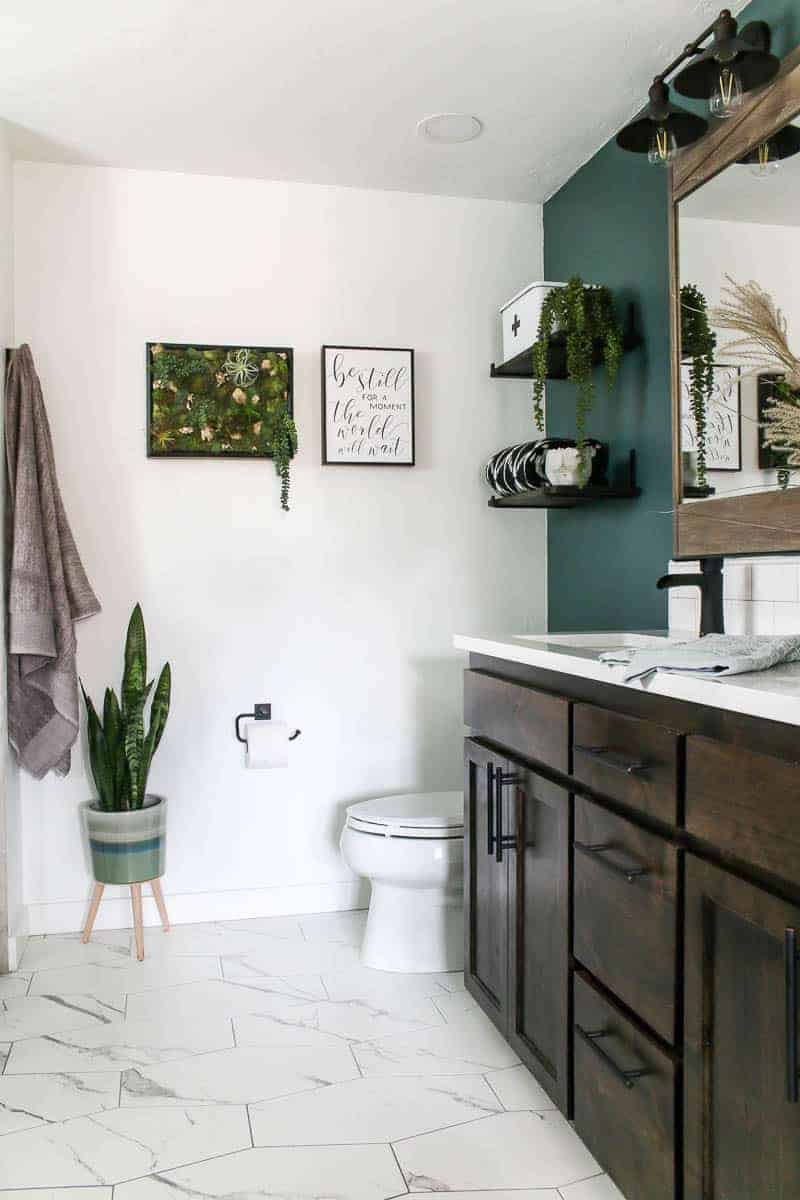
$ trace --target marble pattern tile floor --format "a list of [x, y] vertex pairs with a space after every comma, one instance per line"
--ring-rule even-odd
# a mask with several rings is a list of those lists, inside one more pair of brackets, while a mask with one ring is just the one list
[[385, 1200], [442, 1191], [455, 1200], [623, 1200], [619, 1192], [467, 993], [459, 974], [397, 976], [363, 968], [357, 954], [366, 914], [346, 912], [177, 926], [170, 934], [148, 928], [144, 964], [132, 957], [130, 930], [103, 931], [85, 947], [76, 934], [30, 938], [18, 973], [0, 978], [0, 1200]]

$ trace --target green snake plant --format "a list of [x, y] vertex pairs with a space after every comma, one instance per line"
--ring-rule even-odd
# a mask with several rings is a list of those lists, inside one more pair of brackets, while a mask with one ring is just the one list
[[[141, 608], [138, 603], [133, 609], [127, 632], [120, 702], [113, 688], [105, 688], [102, 720], [81, 682], [81, 687], [86, 707], [90, 764], [101, 810], [113, 812], [134, 811], [143, 807], [151, 762], [161, 740], [169, 711], [171, 691], [171, 671], [169, 663], [164, 664], [153, 692], [153, 680], [147, 681], [147, 652], [145, 627]], [[152, 691], [149, 726], [145, 732], [145, 709]]]

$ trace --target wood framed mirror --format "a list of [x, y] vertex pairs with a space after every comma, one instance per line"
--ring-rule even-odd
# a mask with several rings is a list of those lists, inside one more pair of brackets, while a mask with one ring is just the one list
[[[730, 295], [731, 280], [741, 285], [754, 281], [786, 316], [788, 346], [800, 359], [800, 151], [780, 156], [780, 146], [800, 149], [800, 47], [783, 60], [777, 79], [759, 93], [746, 96], [742, 108], [680, 156], [670, 171], [670, 251], [674, 538], [674, 558], [800, 552], [800, 468], [787, 465], [795, 442], [776, 445], [777, 427], [764, 417], [790, 379], [777, 362], [756, 362], [743, 348], [724, 348], [743, 335], [714, 325], [715, 311]], [[697, 477], [697, 429], [691, 403], [691, 365], [684, 360], [681, 344], [681, 287], [693, 283], [708, 305], [711, 329], [717, 340], [705, 403], [705, 483]], [[800, 411], [798, 407], [798, 452], [800, 448]]]

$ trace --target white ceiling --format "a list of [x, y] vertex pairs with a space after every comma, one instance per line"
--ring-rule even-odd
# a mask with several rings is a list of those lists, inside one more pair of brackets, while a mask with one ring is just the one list
[[[292, 180], [524, 201], [545, 200], [642, 105], [652, 75], [718, 12], [720, 0], [474, 0], [164, 0], [3, 0], [0, 16], [0, 114], [12, 123], [14, 153], [20, 158]], [[483, 136], [465, 145], [433, 145], [415, 134], [419, 118], [442, 110], [474, 113], [485, 123]]]

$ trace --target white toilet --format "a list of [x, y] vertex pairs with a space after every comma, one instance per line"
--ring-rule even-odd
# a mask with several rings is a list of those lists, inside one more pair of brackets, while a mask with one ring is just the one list
[[345, 862], [355, 873], [369, 879], [373, 890], [360, 958], [365, 966], [387, 971], [414, 973], [462, 971], [463, 965], [463, 793], [454, 791], [377, 798], [349, 806], [340, 844]]

